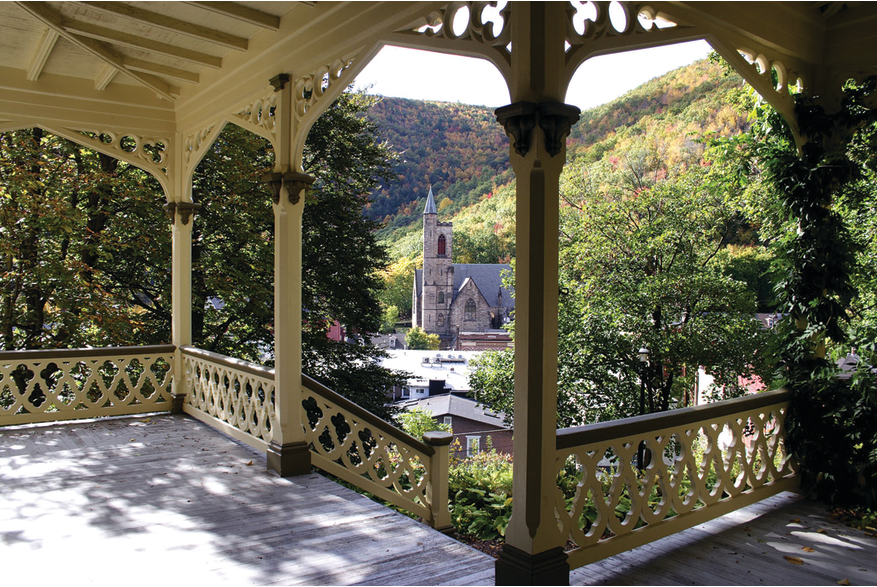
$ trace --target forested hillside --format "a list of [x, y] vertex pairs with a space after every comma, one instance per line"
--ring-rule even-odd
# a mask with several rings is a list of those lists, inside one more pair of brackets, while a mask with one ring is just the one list
[[490, 192], [497, 183], [505, 183], [510, 179], [507, 140], [501, 127], [496, 123], [492, 109], [462, 104], [417, 101], [398, 98], [384, 98], [370, 109], [369, 115], [378, 123], [383, 135], [401, 158], [397, 168], [399, 181], [380, 187], [367, 208], [367, 216], [387, 224], [386, 233], [419, 221], [428, 189], [431, 185], [441, 200], [448, 199], [444, 206], [452, 205], [444, 214], [452, 214]]
[[[387, 273], [386, 281], [396, 291], [386, 293], [385, 305], [397, 305], [402, 315], [410, 313], [410, 278], [421, 251], [421, 215], [429, 183], [433, 185], [442, 219], [454, 221], [454, 262], [506, 263], [514, 254], [515, 220], [514, 179], [508, 168], [508, 143], [490, 108], [386, 98], [370, 110], [386, 138], [405, 161], [396, 169], [400, 177], [396, 185], [383, 186], [371, 207], [371, 215], [388, 223], [379, 234], [396, 262]], [[656, 174], [673, 174], [677, 168], [700, 164], [704, 150], [703, 137], [735, 134], [746, 128], [750, 99], [742, 79], [719, 64], [703, 60], [654, 79], [609, 103], [582, 113], [568, 140], [568, 176], [585, 166], [600, 163], [628, 167], [636, 160]], [[390, 208], [393, 201], [401, 202], [396, 210]], [[467, 178], [452, 184], [451, 177]], [[438, 129], [454, 129], [445, 135]]]

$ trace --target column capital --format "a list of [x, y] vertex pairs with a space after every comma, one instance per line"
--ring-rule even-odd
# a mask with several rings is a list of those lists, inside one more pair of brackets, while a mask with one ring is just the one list
[[538, 125], [545, 135], [546, 150], [552, 158], [561, 152], [564, 138], [569, 134], [571, 128], [579, 119], [580, 109], [574, 106], [558, 102], [549, 101], [538, 103], [521, 101], [496, 109], [495, 116], [506, 132], [513, 140], [513, 147], [519, 156], [526, 156], [530, 149], [530, 136], [533, 129]]
[[170, 224], [175, 224], [178, 215], [182, 225], [188, 225], [189, 221], [202, 206], [200, 203], [186, 202], [169, 202], [164, 205], [164, 208], [168, 214]]
[[278, 172], [272, 172], [264, 174], [261, 179], [270, 186], [275, 204], [280, 204], [280, 195], [283, 187], [286, 187], [290, 203], [294, 205], [299, 203], [301, 192], [314, 183], [316, 178], [307, 174], [303, 173], [289, 171], [284, 173]]

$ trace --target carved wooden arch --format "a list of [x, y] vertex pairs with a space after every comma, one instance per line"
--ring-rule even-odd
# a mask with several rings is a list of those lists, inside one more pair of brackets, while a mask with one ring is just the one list
[[[19, 120], [0, 123], [0, 132], [4, 132], [37, 127], [82, 146], [107, 155], [136, 167], [155, 177], [161, 186], [168, 201], [176, 167], [174, 163], [175, 147], [175, 138], [172, 134], [164, 137], [150, 137], [107, 126], [99, 129], [83, 129], [46, 123], [34, 120]], [[154, 157], [143, 147], [156, 146], [157, 144], [164, 145], [156, 150], [158, 157]], [[133, 150], [127, 150], [131, 143], [127, 141], [123, 144], [125, 138], [134, 143]]]
[[[511, 22], [513, 15], [511, 3], [507, 4], [500, 12], [488, 2], [455, 1], [432, 11], [405, 26], [382, 36], [379, 49], [386, 45], [390, 45], [483, 59], [494, 65], [500, 73], [508, 86], [512, 78], [510, 45], [511, 39]], [[454, 31], [452, 25], [455, 17], [464, 10], [468, 11], [468, 19], [463, 31], [459, 35]], [[494, 32], [494, 23], [501, 24], [499, 32]]]

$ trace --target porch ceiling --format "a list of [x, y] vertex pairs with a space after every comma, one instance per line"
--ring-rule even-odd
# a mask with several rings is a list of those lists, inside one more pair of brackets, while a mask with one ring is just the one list
[[[67, 125], [106, 125], [145, 132], [185, 132], [269, 89], [266, 80], [281, 72], [307, 76], [337, 61], [356, 60], [358, 70], [383, 43], [396, 43], [467, 54], [486, 54], [486, 48], [461, 39], [422, 35], [400, 36], [397, 31], [412, 27], [445, 6], [440, 2], [319, 2], [2, 2], [0, 10], [0, 130], [48, 120]], [[862, 2], [654, 2], [651, 7], [732, 46], [784, 60], [802, 71], [834, 70], [872, 72], [877, 68], [873, 49], [877, 44], [877, 4]], [[629, 42], [611, 41], [611, 51], [655, 43], [638, 34], [628, 34]], [[647, 5], [629, 2], [630, 13], [636, 15]], [[596, 36], [603, 38], [623, 36], [607, 29]]]

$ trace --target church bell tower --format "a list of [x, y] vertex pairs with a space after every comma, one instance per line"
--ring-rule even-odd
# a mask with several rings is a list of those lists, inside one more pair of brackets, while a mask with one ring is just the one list
[[439, 222], [432, 187], [430, 187], [423, 216], [423, 260], [422, 283], [422, 309], [421, 324], [426, 332], [444, 335], [450, 334], [449, 316], [453, 293], [452, 240], [452, 222]]

